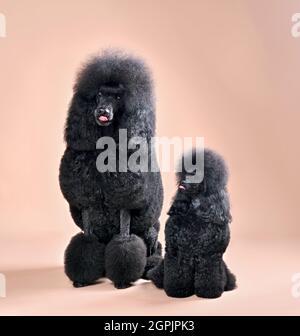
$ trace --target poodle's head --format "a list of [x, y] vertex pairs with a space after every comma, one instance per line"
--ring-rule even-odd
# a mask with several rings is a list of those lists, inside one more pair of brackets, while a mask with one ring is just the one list
[[[182, 196], [195, 196], [202, 195], [206, 196], [225, 188], [228, 180], [228, 170], [224, 160], [219, 154], [209, 149], [204, 149], [204, 152], [194, 149], [192, 151], [184, 155], [183, 156], [180, 161], [177, 176], [178, 190], [178, 194]], [[194, 167], [193, 171], [185, 169], [186, 163], [190, 163]], [[195, 174], [202, 177], [200, 180], [194, 179]]]
[[120, 118], [124, 109], [124, 90], [125, 90], [123, 85], [119, 83], [108, 83], [101, 86], [98, 93], [97, 93], [94, 112], [95, 121], [98, 125], [103, 127], [108, 126]]
[[[65, 138], [68, 145], [73, 148], [82, 150], [95, 149], [97, 140], [103, 135], [112, 136], [121, 128], [130, 129], [136, 129], [144, 124], [139, 120], [146, 117], [142, 114], [147, 114], [154, 115], [154, 98], [152, 86], [152, 80], [149, 69], [140, 59], [130, 56], [118, 51], [113, 51], [107, 50], [100, 56], [94, 57], [85, 64], [77, 76], [77, 80], [74, 86], [74, 95], [69, 109], [65, 133]], [[149, 127], [151, 133], [154, 128], [154, 122]], [[154, 119], [153, 115], [149, 120]]]

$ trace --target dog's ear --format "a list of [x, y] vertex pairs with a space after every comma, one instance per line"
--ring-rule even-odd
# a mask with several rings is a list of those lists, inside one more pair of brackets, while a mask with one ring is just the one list
[[198, 210], [198, 215], [202, 221], [208, 223], [212, 223], [220, 225], [227, 224], [232, 221], [230, 210], [230, 204], [228, 194], [224, 189], [219, 192], [203, 198], [203, 199]]

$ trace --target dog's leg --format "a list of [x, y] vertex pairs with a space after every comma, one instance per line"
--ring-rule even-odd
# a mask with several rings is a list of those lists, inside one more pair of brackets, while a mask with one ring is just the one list
[[104, 275], [104, 257], [105, 245], [99, 242], [97, 238], [92, 233], [92, 228], [90, 227], [88, 210], [84, 210], [82, 213], [82, 218], [84, 233], [79, 233], [72, 238], [65, 252], [65, 273], [73, 283], [74, 287], [81, 287], [89, 285], [93, 283]]
[[223, 265], [222, 254], [212, 256], [200, 257], [195, 258], [195, 294], [200, 297], [205, 298], [216, 298], [221, 296], [224, 290], [226, 279], [225, 271]]
[[159, 265], [162, 260], [162, 248], [161, 243], [157, 240], [158, 236], [158, 233], [155, 227], [151, 227], [145, 235], [144, 238], [147, 248], [147, 260], [143, 276], [141, 277], [144, 279], [148, 279], [147, 273], [153, 268]]
[[236, 279], [235, 275], [231, 272], [224, 261], [223, 262], [224, 268], [225, 270], [226, 282], [224, 290], [226, 291], [230, 291], [235, 289], [236, 287]]
[[122, 209], [120, 212], [120, 234], [114, 236], [107, 245], [105, 251], [105, 264], [106, 276], [113, 281], [115, 287], [119, 289], [128, 287], [142, 276], [146, 263], [146, 259], [147, 251], [146, 246], [142, 238], [130, 232], [131, 215], [130, 210]]
[[149, 270], [146, 275], [147, 279], [151, 280], [157, 288], [164, 288], [164, 260], [161, 260], [161, 261], [158, 266], [155, 267]]
[[193, 266], [191, 262], [188, 258], [182, 258], [178, 259], [178, 256], [175, 256], [167, 252], [165, 256], [164, 265], [164, 288], [167, 295], [171, 297], [175, 297], [179, 298], [188, 297], [194, 294], [194, 277]]
[[162, 259], [162, 248], [161, 243], [157, 241], [157, 246], [153, 254], [147, 257], [146, 265], [144, 271], [142, 278], [148, 280], [148, 274], [150, 270], [156, 267], [161, 263]]

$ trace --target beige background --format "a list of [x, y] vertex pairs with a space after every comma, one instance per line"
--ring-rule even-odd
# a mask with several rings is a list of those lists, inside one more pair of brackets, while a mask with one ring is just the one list
[[[0, 203], [0, 271], [7, 275], [7, 299], [0, 299], [0, 312], [4, 314], [178, 314], [295, 314], [300, 312], [300, 301], [290, 295], [292, 273], [300, 272], [299, 173], [300, 169], [299, 142], [299, 115], [300, 40], [291, 36], [291, 14], [300, 11], [300, 3], [295, 0], [197, 0], [150, 0], [80, 0], [76, 1], [0, 0], [0, 10], [7, 18], [7, 38], [0, 38], [0, 144], [1, 148]], [[144, 57], [154, 71], [157, 95], [157, 136], [204, 136], [206, 145], [220, 151], [228, 161], [231, 173], [229, 188], [232, 202], [232, 241], [226, 258], [239, 278], [239, 289], [216, 301], [205, 302], [195, 299], [171, 300], [147, 282], [124, 291], [115, 292], [109, 283], [78, 290], [72, 289], [61, 268], [64, 248], [72, 235], [78, 231], [69, 214], [67, 205], [60, 192], [58, 182], [58, 166], [64, 149], [63, 130], [67, 107], [72, 94], [75, 72], [87, 56], [107, 47], [122, 47]], [[161, 240], [168, 206], [175, 190], [174, 175], [164, 173], [165, 203], [161, 218], [162, 225]], [[98, 306], [97, 302], [104, 299], [108, 303]], [[111, 298], [114, 294], [117, 298], [118, 306]]]

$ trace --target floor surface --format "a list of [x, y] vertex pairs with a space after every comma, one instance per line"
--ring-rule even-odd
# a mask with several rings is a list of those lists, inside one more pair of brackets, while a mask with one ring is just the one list
[[[36, 246], [31, 244], [30, 251], [24, 248], [22, 258], [27, 259], [26, 253], [35, 253], [28, 265], [22, 264], [16, 260], [11, 260], [1, 272], [6, 276], [6, 298], [0, 298], [0, 315], [295, 315], [300, 314], [300, 297], [292, 297], [293, 290], [300, 294], [300, 284], [292, 283], [292, 276], [300, 271], [300, 245], [296, 242], [241, 242], [237, 244], [231, 244], [225, 259], [232, 270], [238, 277], [238, 287], [235, 291], [224, 293], [221, 298], [212, 300], [200, 299], [195, 296], [183, 299], [168, 298], [163, 291], [156, 289], [150, 282], [141, 280], [130, 288], [122, 290], [116, 290], [108, 280], [104, 279], [95, 285], [83, 288], [74, 289], [64, 274], [62, 263], [52, 264], [48, 261], [48, 256], [43, 256], [44, 246], [41, 241], [37, 241]], [[3, 257], [8, 246], [2, 246], [0, 252]]]

